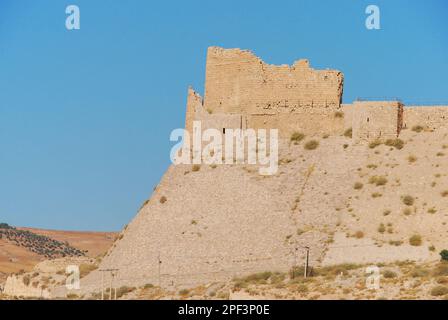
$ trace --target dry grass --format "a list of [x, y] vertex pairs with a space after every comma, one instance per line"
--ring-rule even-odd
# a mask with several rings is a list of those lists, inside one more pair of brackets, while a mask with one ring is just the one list
[[344, 136], [348, 138], [352, 138], [353, 131], [352, 128], [347, 129], [344, 133]]
[[415, 200], [412, 196], [408, 195], [406, 195], [402, 197], [402, 202], [407, 206], [412, 206], [414, 204]]
[[389, 279], [398, 277], [397, 276], [397, 275], [394, 271], [390, 270], [385, 270], [383, 273], [383, 277]]
[[79, 268], [80, 273], [80, 277], [82, 278], [89, 274], [91, 272], [97, 269], [98, 267], [99, 266], [88, 264], [81, 264]]
[[318, 148], [319, 144], [320, 143], [316, 140], [311, 140], [307, 142], [304, 146], [305, 149], [308, 150], [314, 150]]
[[386, 177], [382, 176], [371, 176], [369, 179], [369, 184], [375, 184], [377, 186], [381, 186], [386, 185], [388, 181]]
[[401, 150], [404, 146], [404, 141], [400, 139], [396, 138], [398, 139], [390, 139], [386, 140], [385, 145], [393, 147], [399, 150]]
[[305, 138], [305, 135], [302, 133], [298, 132], [294, 132], [291, 136], [290, 141], [297, 143], [301, 141]]
[[419, 125], [415, 125], [417, 126], [412, 127], [412, 131], [417, 132], [419, 133], [423, 131], [425, 129], [421, 126]]
[[448, 294], [448, 287], [442, 286], [437, 286], [433, 288], [432, 288], [430, 292], [431, 295], [434, 296], [443, 296], [447, 294]]
[[421, 246], [422, 242], [422, 239], [420, 235], [414, 235], [409, 238], [409, 244], [413, 246]]
[[342, 118], [344, 117], [344, 113], [342, 111], [338, 111], [334, 113], [334, 117], [337, 118]]
[[353, 188], [356, 190], [361, 190], [363, 188], [363, 184], [361, 182], [357, 182], [355, 183]]
[[409, 163], [415, 163], [417, 161], [417, 157], [413, 155], [409, 155], [407, 159]]
[[364, 237], [364, 233], [361, 231], [357, 231], [354, 235], [355, 238], [360, 239]]
[[381, 145], [382, 143], [382, 141], [378, 139], [376, 140], [375, 140], [369, 143], [369, 148], [372, 149], [376, 148], [376, 147]]

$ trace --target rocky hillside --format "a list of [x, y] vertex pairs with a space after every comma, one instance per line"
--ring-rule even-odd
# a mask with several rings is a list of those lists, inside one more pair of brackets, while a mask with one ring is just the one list
[[[152, 196], [106, 256], [101, 267], [118, 269], [119, 285], [138, 286], [150, 283], [168, 287], [186, 287], [208, 282], [221, 281], [263, 271], [284, 272], [304, 263], [305, 246], [310, 247], [310, 264], [314, 266], [327, 266], [345, 263], [391, 263], [397, 260], [411, 260], [423, 263], [439, 260], [438, 252], [447, 247], [448, 187], [448, 130], [443, 128], [433, 131], [420, 127], [404, 129], [399, 140], [375, 141], [367, 145], [353, 145], [349, 130], [342, 136], [293, 137], [292, 141], [282, 141], [280, 152], [280, 167], [277, 175], [264, 177], [258, 174], [257, 167], [245, 165], [191, 166], [171, 166]], [[99, 274], [94, 272], [85, 279], [85, 290], [95, 290], [100, 280]]]

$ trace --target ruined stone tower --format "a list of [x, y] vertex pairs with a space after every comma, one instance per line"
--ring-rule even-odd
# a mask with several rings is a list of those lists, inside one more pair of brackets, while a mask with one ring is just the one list
[[310, 67], [308, 60], [298, 60], [292, 66], [284, 65], [277, 66], [267, 64], [257, 57], [251, 51], [236, 49], [225, 49], [217, 47], [209, 47], [207, 54], [205, 96], [203, 100], [197, 93], [190, 89], [188, 94], [186, 124], [187, 130], [191, 130], [192, 120], [201, 120], [204, 128], [212, 127], [217, 129], [232, 128], [277, 128], [281, 137], [289, 137], [295, 130], [313, 134], [324, 133], [335, 133], [343, 131], [344, 121], [338, 115], [341, 110], [341, 103], [343, 87], [343, 73], [333, 70], [315, 70]]

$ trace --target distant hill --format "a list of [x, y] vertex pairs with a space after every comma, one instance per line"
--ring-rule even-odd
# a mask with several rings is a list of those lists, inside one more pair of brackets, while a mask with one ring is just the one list
[[68, 242], [62, 242], [43, 235], [37, 234], [31, 231], [18, 229], [10, 226], [8, 224], [2, 223], [0, 226], [0, 239], [4, 239], [15, 244], [17, 246], [25, 248], [32, 252], [33, 252], [48, 259], [52, 259], [64, 257], [80, 256], [84, 256], [85, 252], [79, 249], [70, 246]]
[[6, 274], [16, 272], [23, 270], [27, 271], [32, 269], [34, 265], [43, 260], [65, 257], [77, 257], [82, 256], [95, 257], [106, 252], [114, 241], [116, 237], [116, 233], [112, 232], [88, 232], [48, 230], [17, 227], [11, 226], [6, 223], [0, 223], [0, 273]]

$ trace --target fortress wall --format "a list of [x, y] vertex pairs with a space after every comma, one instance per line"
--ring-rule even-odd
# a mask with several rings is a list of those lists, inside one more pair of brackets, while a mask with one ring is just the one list
[[343, 130], [343, 121], [334, 120], [334, 113], [340, 109], [343, 83], [343, 76], [341, 72], [333, 70], [313, 70], [306, 59], [297, 61], [291, 66], [286, 65], [276, 66], [267, 64], [250, 52], [246, 50], [211, 47], [208, 51], [207, 58], [204, 109], [210, 111], [214, 114], [236, 114], [247, 115], [247, 125], [252, 128], [267, 127], [280, 129], [280, 136], [288, 138], [293, 131], [306, 130], [306, 134], [311, 134]]
[[353, 104], [342, 104], [341, 107], [342, 107], [342, 111], [344, 114], [344, 129], [348, 129], [353, 127], [353, 113], [354, 108]]
[[418, 125], [425, 127], [428, 129], [436, 129], [442, 126], [448, 125], [448, 106], [414, 106], [410, 107], [404, 107], [404, 119], [403, 124], [404, 128], [411, 128]]
[[203, 113], [203, 106], [202, 108], [203, 101], [202, 97], [197, 93], [190, 87], [188, 90], [187, 101], [186, 111], [185, 128], [190, 134], [194, 131], [192, 131], [193, 122], [197, 116], [197, 113]]
[[370, 141], [381, 138], [382, 139], [397, 138], [397, 130], [399, 119], [399, 112], [402, 107], [401, 102], [389, 101], [356, 101], [353, 105], [353, 137], [355, 144], [364, 141]]

